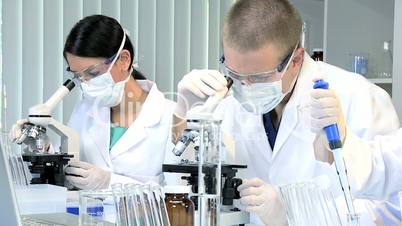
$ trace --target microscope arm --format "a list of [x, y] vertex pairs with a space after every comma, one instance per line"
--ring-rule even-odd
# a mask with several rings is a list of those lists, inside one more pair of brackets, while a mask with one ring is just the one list
[[47, 105], [51, 112], [54, 108], [55, 108], [58, 103], [73, 89], [75, 85], [73, 81], [69, 79], [63, 83], [63, 86], [59, 87], [57, 91], [46, 101], [45, 105]]
[[62, 153], [64, 153], [73, 154], [75, 160], [79, 160], [80, 156], [80, 139], [79, 134], [72, 129], [52, 118], [51, 117], [50, 123], [49, 121], [48, 127], [55, 132], [61, 137], [61, 145], [60, 149]]
[[29, 122], [34, 124], [46, 127], [47, 126], [51, 119], [51, 114], [54, 109], [57, 105], [75, 86], [75, 84], [73, 80], [69, 79], [67, 79], [63, 84], [62, 86], [58, 88], [56, 92], [43, 104], [36, 105], [30, 108], [29, 109], [29, 116], [28, 118]]

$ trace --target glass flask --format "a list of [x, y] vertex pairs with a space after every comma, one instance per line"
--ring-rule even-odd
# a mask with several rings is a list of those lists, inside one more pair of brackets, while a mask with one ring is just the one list
[[391, 78], [392, 76], [392, 63], [393, 59], [390, 47], [390, 43], [389, 41], [385, 41], [384, 43], [383, 41], [383, 46], [379, 60], [378, 69], [378, 75], [376, 75], [380, 78]]

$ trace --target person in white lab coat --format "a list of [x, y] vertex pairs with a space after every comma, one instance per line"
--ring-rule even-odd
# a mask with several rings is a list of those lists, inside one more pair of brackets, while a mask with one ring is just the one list
[[[325, 63], [313, 61], [299, 44], [299, 39], [302, 25], [300, 16], [296, 9], [286, 0], [238, 0], [231, 8], [224, 23], [222, 44], [224, 55], [221, 66], [221, 72], [210, 70], [194, 70], [184, 76], [178, 85], [179, 98], [174, 113], [174, 134], [179, 134], [185, 127], [184, 119], [188, 110], [195, 104], [201, 103], [216, 92], [226, 88], [226, 81], [222, 74], [232, 78], [234, 82], [231, 88], [231, 95], [222, 101], [216, 113], [223, 118], [222, 129], [225, 137], [230, 137], [233, 141], [234, 152], [232, 161], [248, 165], [248, 169], [240, 171], [240, 176], [247, 178], [239, 188], [241, 198], [240, 202], [244, 205], [246, 210], [252, 213], [253, 223], [263, 223], [267, 225], [286, 225], [286, 217], [278, 194], [274, 186], [310, 180], [315, 177], [324, 175], [330, 178], [337, 196], [341, 196], [337, 176], [333, 165], [316, 160], [316, 155], [322, 154], [327, 147], [325, 136], [321, 128], [333, 123], [338, 123], [340, 133], [344, 146], [343, 151], [345, 159], [366, 158], [366, 156], [354, 153], [362, 140], [371, 140], [376, 135], [389, 133], [399, 127], [399, 121], [389, 96], [385, 91], [358, 75]], [[357, 195], [364, 190], [363, 186], [367, 179], [367, 166], [363, 164], [347, 164], [353, 194]], [[326, 108], [314, 106], [322, 99], [335, 98], [339, 97], [339, 106], [324, 112], [314, 110]], [[313, 80], [321, 77], [330, 84], [330, 90], [313, 90]], [[323, 122], [313, 120], [322, 113], [334, 116]], [[363, 219], [362, 225], [371, 225], [375, 219]], [[340, 121], [339, 112], [344, 112], [345, 119]], [[370, 192], [377, 193], [378, 189]]]
[[[360, 177], [365, 179], [361, 180], [360, 191], [357, 197], [374, 200], [369, 205], [375, 218], [376, 225], [402, 225], [401, 216], [398, 193], [402, 191], [402, 177], [400, 168], [402, 165], [402, 127], [398, 130], [386, 135], [376, 135], [372, 141], [366, 141], [357, 139], [355, 140], [357, 148], [353, 151], [355, 158], [350, 155], [346, 155], [345, 162], [349, 169], [355, 166], [363, 166], [360, 171]], [[321, 105], [325, 105], [325, 108], [318, 108], [319, 105], [313, 105], [312, 111], [317, 112], [321, 112], [312, 117], [318, 124], [327, 123], [324, 121], [332, 121], [331, 117], [335, 116], [343, 120], [343, 113], [340, 111], [330, 116], [324, 112], [330, 109], [336, 109], [339, 104], [335, 94], [335, 98], [319, 99], [316, 101]], [[318, 160], [331, 163], [331, 152], [322, 149], [316, 156]], [[364, 156], [363, 158], [358, 156]]]
[[[364, 179], [360, 180], [358, 197], [377, 200], [385, 200], [395, 195], [400, 191], [402, 191], [402, 177], [400, 168], [402, 165], [402, 128], [399, 129], [388, 134], [384, 135], [378, 135], [369, 141], [361, 139], [355, 139], [354, 142], [355, 142], [354, 146], [359, 147], [353, 150], [353, 155], [345, 155], [344, 159], [348, 169], [353, 169], [351, 174]], [[321, 153], [316, 153], [317, 160], [325, 162], [332, 163], [331, 158], [332, 153], [324, 149], [319, 151]], [[324, 101], [320, 100], [318, 101], [326, 105], [326, 109], [322, 108], [311, 109], [316, 112], [321, 111], [325, 111], [330, 108], [336, 108], [337, 103], [334, 101], [327, 101], [330, 99]], [[322, 115], [320, 118], [313, 117], [318, 123], [322, 123], [331, 117]], [[342, 112], [339, 112], [340, 118], [344, 118]], [[354, 172], [360, 172], [360, 175], [355, 175]], [[355, 169], [357, 166], [360, 170]]]
[[75, 24], [67, 37], [63, 53], [68, 65], [67, 71], [80, 78], [80, 84], [82, 91], [82, 98], [77, 104], [70, 118], [69, 126], [78, 132], [80, 136], [80, 161], [70, 162], [66, 170], [66, 180], [79, 189], [99, 189], [106, 188], [113, 183], [144, 182], [161, 182], [162, 164], [165, 159], [166, 150], [172, 148], [170, 137], [172, 113], [174, 103], [166, 99], [163, 93], [159, 91], [155, 83], [147, 80], [140, 80], [143, 76], [133, 68], [134, 48], [127, 34], [115, 19], [101, 15], [92, 15], [84, 18]]

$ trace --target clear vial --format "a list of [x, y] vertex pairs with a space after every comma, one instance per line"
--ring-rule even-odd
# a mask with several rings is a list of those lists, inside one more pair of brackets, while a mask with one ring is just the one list
[[383, 43], [383, 47], [381, 52], [379, 68], [378, 77], [381, 78], [391, 78], [392, 76], [392, 54], [390, 48], [390, 42], [386, 41]]

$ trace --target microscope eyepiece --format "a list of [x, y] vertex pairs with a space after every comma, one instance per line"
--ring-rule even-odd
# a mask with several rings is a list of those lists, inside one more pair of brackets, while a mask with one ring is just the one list
[[64, 85], [70, 92], [75, 86], [75, 84], [73, 80], [69, 79], [68, 79], [63, 83], [63, 87]]

